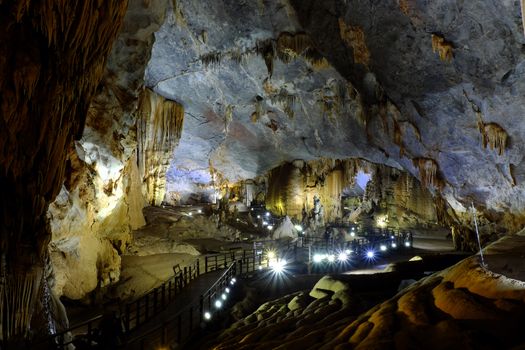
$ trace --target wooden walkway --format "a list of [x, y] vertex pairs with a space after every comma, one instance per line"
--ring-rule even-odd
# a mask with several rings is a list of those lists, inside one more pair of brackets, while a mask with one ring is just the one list
[[219, 280], [225, 269], [221, 269], [201, 275], [195, 279], [176, 296], [175, 300], [171, 303], [162, 311], [148, 321], [126, 335], [124, 348], [129, 349], [157, 349], [162, 347], [170, 339], [181, 342], [185, 340], [192, 334], [194, 329], [200, 327], [203, 315], [202, 315], [199, 307], [194, 307], [200, 305], [202, 296]]

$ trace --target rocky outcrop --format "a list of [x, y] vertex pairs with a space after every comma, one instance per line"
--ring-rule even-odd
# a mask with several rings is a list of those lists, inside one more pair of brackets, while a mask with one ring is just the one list
[[[125, 250], [131, 239], [130, 231], [145, 224], [142, 209], [146, 203], [142, 191], [143, 175], [139, 166], [143, 156], [137, 142], [137, 124], [144, 114], [137, 111], [140, 94], [151, 96], [143, 90], [144, 71], [154, 39], [153, 34], [163, 22], [168, 1], [160, 0], [146, 3], [141, 1], [131, 1], [124, 20], [124, 24], [108, 61], [103, 80], [89, 108], [86, 126], [81, 138], [69, 151], [66, 180], [60, 193], [48, 211], [53, 235], [50, 251], [56, 277], [55, 292], [71, 299], [81, 299], [94, 289], [104, 287], [119, 280], [121, 261], [119, 254]], [[138, 131], [142, 132], [144, 128], [139, 125]]]
[[2, 112], [0, 132], [0, 191], [2, 195], [0, 202], [0, 242], [1, 247], [0, 280], [0, 306], [1, 340], [27, 334], [33, 313], [37, 296], [41, 290], [42, 274], [50, 233], [46, 218], [47, 207], [58, 193], [64, 177], [66, 152], [68, 145], [81, 134], [90, 102], [101, 79], [109, 52], [120, 27], [126, 8], [126, 2], [101, 3], [91, 7], [88, 2], [76, 7], [67, 2], [50, 3], [46, 2], [12, 1], [0, 4], [1, 22], [0, 39], [0, 107]]
[[[158, 33], [146, 79], [147, 85], [162, 96], [182, 102], [188, 115], [168, 176], [168, 184], [177, 199], [188, 199], [190, 192], [208, 191], [210, 158], [214, 169], [230, 182], [257, 177], [284, 163], [296, 160], [361, 158], [407, 171], [455, 211], [452, 216], [461, 233], [473, 229], [471, 203], [476, 207], [486, 234], [513, 232], [524, 223], [525, 202], [514, 200], [524, 196], [521, 142], [524, 137], [519, 118], [524, 111], [517, 97], [523, 86], [518, 77], [522, 69], [520, 57], [523, 38], [517, 19], [518, 3], [491, 1], [454, 7], [425, 2], [402, 1], [376, 5], [369, 1], [294, 1], [236, 3], [180, 1]], [[186, 179], [202, 186], [179, 186]]]
[[[265, 348], [286, 349], [301, 347], [312, 349], [401, 349], [418, 348], [441, 349], [462, 348], [485, 349], [522, 347], [525, 342], [525, 338], [520, 330], [525, 304], [525, 288], [523, 263], [520, 257], [525, 241], [522, 235], [506, 237], [485, 249], [485, 266], [480, 265], [480, 256], [472, 256], [447, 269], [416, 282], [389, 299], [362, 313], [363, 304], [357, 296], [356, 291], [363, 283], [349, 283], [354, 276], [323, 277], [309, 293], [301, 292], [265, 303], [250, 315], [236, 322], [212, 341], [210, 347], [216, 349], [261, 349]], [[388, 274], [384, 273], [369, 278], [379, 280], [376, 292], [384, 290]], [[367, 290], [368, 296], [373, 294], [370, 285]]]

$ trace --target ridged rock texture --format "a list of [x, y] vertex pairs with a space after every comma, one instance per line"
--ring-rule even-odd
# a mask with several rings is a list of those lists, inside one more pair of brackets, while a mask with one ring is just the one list
[[0, 215], [1, 219], [0, 232], [1, 255], [0, 272], [0, 307], [1, 339], [10, 339], [27, 333], [38, 295], [43, 291], [43, 270], [47, 255], [47, 245], [51, 237], [46, 215], [48, 205], [57, 195], [63, 182], [66, 163], [67, 149], [75, 137], [81, 136], [90, 102], [103, 74], [106, 60], [127, 8], [127, 1], [74, 3], [67, 1], [11, 1], [0, 3], [0, 92], [1, 123], [0, 132]]
[[[153, 132], [169, 134], [172, 144], [176, 136], [168, 123], [170, 115], [154, 113], [150, 120], [150, 110], [144, 111], [144, 99], [165, 99], [153, 95], [143, 88], [144, 72], [154, 40], [153, 34], [164, 21], [167, 4], [165, 0], [147, 2], [136, 0], [130, 1], [123, 25], [110, 55], [103, 79], [89, 108], [85, 128], [81, 138], [71, 147], [66, 165], [68, 175], [60, 193], [48, 210], [53, 236], [50, 249], [55, 275], [52, 287], [56, 294], [71, 299], [83, 299], [91, 292], [107, 286], [119, 280], [121, 265], [120, 255], [131, 241], [131, 231], [146, 224], [141, 210], [147, 203], [146, 199], [156, 191], [153, 185], [143, 190], [143, 183], [149, 183], [142, 172], [145, 155], [144, 144], [158, 139], [144, 140], [149, 126], [144, 124], [151, 121], [154, 127]], [[151, 158], [148, 163], [150, 172], [164, 173]], [[166, 156], [170, 156], [172, 151], [167, 151]], [[156, 179], [156, 183], [161, 183], [161, 179]], [[160, 151], [156, 157], [161, 158]]]
[[[370, 163], [360, 159], [337, 160], [330, 160], [322, 159], [314, 161], [301, 161], [297, 160], [291, 163], [287, 163], [270, 171], [267, 177], [267, 190], [265, 202], [267, 208], [278, 215], [287, 215], [301, 221], [304, 209], [309, 216], [314, 209], [314, 197], [318, 198], [323, 208], [325, 222], [333, 222], [343, 217], [342, 199], [346, 191], [354, 187], [358, 171], [365, 171], [372, 176], [364, 194], [364, 200], [358, 204], [353, 213], [349, 213], [349, 220], [355, 221], [367, 218], [369, 214], [376, 219], [380, 217], [386, 218], [388, 226], [402, 228], [432, 226], [439, 224], [435, 200], [431, 192], [415, 178], [406, 172], [378, 164]], [[445, 226], [448, 222], [439, 222]]]
[[[230, 183], [259, 176], [284, 163], [300, 160], [361, 158], [407, 171], [454, 209], [453, 220], [465, 235], [472, 230], [472, 202], [481, 218], [483, 232], [500, 234], [516, 231], [524, 221], [525, 202], [513, 200], [524, 196], [521, 140], [523, 136], [519, 118], [524, 112], [517, 97], [524, 86], [519, 80], [522, 36], [517, 3], [489, 2], [462, 4], [458, 13], [454, 6], [443, 6], [429, 2], [399, 1], [377, 6], [369, 2], [349, 1], [323, 1], [233, 2], [178, 0], [157, 34], [151, 60], [146, 71], [146, 85], [159, 94], [183, 104], [187, 115], [180, 142], [168, 172], [167, 195], [175, 200], [198, 197], [211, 182], [209, 164]], [[488, 40], [483, 39], [482, 32], [490, 32]], [[186, 179], [198, 185], [188, 187]], [[497, 18], [489, 14], [503, 13]]]

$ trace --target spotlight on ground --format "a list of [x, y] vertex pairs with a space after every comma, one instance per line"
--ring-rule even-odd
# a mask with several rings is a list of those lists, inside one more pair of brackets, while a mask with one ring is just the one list
[[375, 257], [375, 252], [372, 250], [370, 250], [366, 252], [366, 257], [369, 259], [374, 259]]
[[385, 245], [381, 245], [380, 248], [380, 250], [384, 252], [385, 251], [387, 250], [387, 246]]
[[338, 257], [338, 261], [342, 262], [346, 262], [348, 259], [348, 255], [344, 252], [340, 252], [342, 253], [339, 253]]
[[211, 313], [207, 311], [204, 313], [204, 319], [206, 320], [210, 320], [211, 318]]
[[222, 306], [222, 301], [218, 300], [216, 300], [215, 303], [215, 307], [217, 308], [221, 308]]

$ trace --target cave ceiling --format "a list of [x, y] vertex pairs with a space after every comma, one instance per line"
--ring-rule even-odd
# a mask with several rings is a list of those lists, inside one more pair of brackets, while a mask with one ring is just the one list
[[[476, 206], [497, 211], [509, 209], [516, 213], [524, 211], [525, 169], [522, 146], [525, 129], [522, 125], [524, 83], [520, 78], [525, 70], [523, 51], [524, 38], [518, 1], [431, 1], [417, 0], [381, 1], [315, 1], [311, 0], [277, 1], [202, 1], [178, 0], [156, 36], [151, 59], [146, 70], [146, 85], [159, 94], [183, 104], [186, 112], [181, 140], [174, 153], [167, 183], [175, 182], [182, 171], [189, 172], [194, 179], [207, 178], [209, 164], [232, 181], [261, 175], [284, 161], [303, 159], [356, 157], [406, 170], [419, 178], [423, 177], [420, 167], [431, 164], [439, 181], [431, 181], [456, 209], [473, 202]], [[313, 62], [303, 53], [292, 52], [287, 59], [280, 59], [277, 52], [269, 61], [262, 46], [272, 40], [274, 48], [279, 46], [279, 38], [306, 33], [317, 52], [328, 60]]]

